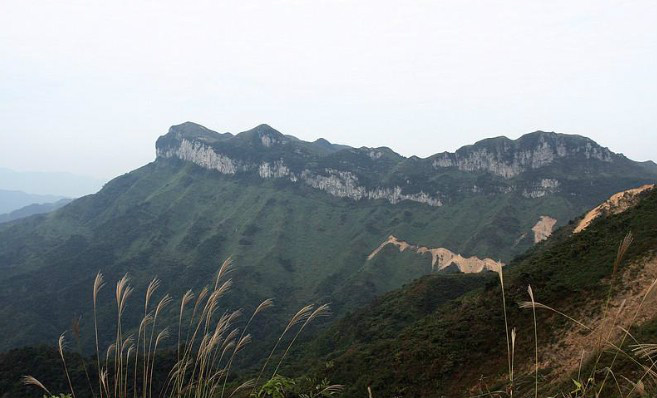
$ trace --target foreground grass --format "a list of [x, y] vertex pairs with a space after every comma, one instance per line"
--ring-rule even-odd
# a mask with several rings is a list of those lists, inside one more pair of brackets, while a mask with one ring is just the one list
[[[263, 300], [248, 318], [243, 328], [236, 326], [243, 313], [239, 310], [230, 311], [220, 307], [220, 300], [231, 288], [232, 280], [226, 277], [231, 270], [231, 259], [221, 265], [211, 286], [207, 286], [196, 294], [189, 289], [177, 303], [178, 322], [174, 327], [161, 325], [163, 311], [175, 302], [167, 293], [155, 300], [160, 283], [156, 277], [148, 284], [143, 303], [143, 314], [135, 335], [126, 333], [124, 322], [124, 311], [133, 292], [127, 274], [117, 282], [114, 291], [116, 310], [115, 342], [101, 349], [97, 314], [98, 294], [105, 286], [103, 275], [98, 272], [93, 285], [94, 328], [96, 347], [95, 363], [87, 363], [82, 356], [82, 363], [89, 391], [94, 398], [135, 398], [168, 397], [191, 398], [247, 396], [264, 397], [281, 397], [289, 392], [304, 397], [332, 396], [340, 392], [342, 386], [332, 385], [325, 380], [319, 382], [309, 379], [289, 379], [278, 374], [281, 365], [300, 334], [315, 319], [329, 315], [329, 305], [307, 305], [295, 313], [291, 318], [255, 377], [237, 384], [231, 380], [231, 372], [238, 354], [252, 341], [248, 330], [254, 319], [273, 305], [272, 299]], [[175, 339], [175, 359], [167, 372], [164, 382], [154, 380], [155, 369], [161, 368], [157, 362], [162, 357], [157, 354], [168, 339]], [[57, 348], [72, 398], [77, 398], [67, 361], [66, 333], [59, 336]], [[47, 387], [34, 376], [24, 376], [23, 382], [41, 389], [51, 396]], [[80, 338], [80, 322], [74, 322], [71, 331], [76, 341]]]
[[[438, 388], [451, 376], [459, 382], [454, 394], [402, 393], [398, 396], [551, 397], [628, 397], [655, 396], [654, 337], [657, 333], [657, 323], [650, 320], [654, 313], [655, 272], [647, 273], [645, 258], [654, 263], [656, 193], [651, 193], [648, 201], [628, 212], [602, 221], [583, 234], [573, 238], [568, 230], [558, 232], [567, 238], [546, 243], [530, 254], [518, 265], [498, 274], [499, 280], [476, 294], [441, 308], [429, 322], [422, 322], [414, 340], [409, 332], [400, 330], [393, 336], [400, 357], [388, 355], [390, 348], [378, 343], [388, 367], [409, 380], [405, 382], [426, 386], [429, 376]], [[214, 396], [251, 395], [291, 397], [302, 395], [292, 391], [294, 384], [277, 374], [278, 364], [287, 356], [288, 348], [306, 324], [305, 320], [293, 325], [275, 349], [278, 353], [270, 357], [259, 380], [254, 373], [255, 387], [235, 391], [239, 386], [230, 375], [230, 359], [241, 336], [232, 336], [233, 346], [225, 348], [225, 339], [232, 329], [227, 328], [219, 345], [213, 352], [223, 360], [208, 375], [219, 373], [221, 387], [214, 388]], [[157, 369], [162, 361], [144, 347], [156, 344], [160, 331], [147, 319], [148, 345], [140, 329], [140, 349], [131, 353], [141, 357], [137, 371], [138, 381], [149, 376], [143, 369]], [[371, 396], [376, 397], [391, 397], [398, 380], [387, 378], [375, 362], [371, 367], [359, 367], [367, 377], [386, 379], [387, 385], [371, 385]], [[555, 357], [552, 349], [563, 341], [560, 334], [583, 335], [581, 351], [568, 356]], [[447, 354], [452, 364], [441, 368], [420, 369], [423, 373], [410, 372], [406, 363], [416, 353], [423, 355], [418, 364], [431, 363], [431, 359]], [[154, 395], [161, 392], [166, 396], [191, 393], [199, 388], [197, 378], [187, 373], [182, 389], [157, 387], [157, 379], [151, 386]], [[208, 289], [197, 308], [198, 296], [194, 296], [179, 310], [200, 319], [212, 290]], [[183, 331], [172, 363], [179, 363], [194, 329], [187, 326], [187, 320], [177, 325]], [[145, 382], [128, 385], [128, 396], [143, 396]], [[367, 384], [357, 386], [349, 396], [366, 396], [368, 391]], [[200, 331], [192, 352], [196, 359], [205, 334]], [[344, 372], [352, 371], [347, 361], [335, 362], [334, 368]], [[623, 238], [624, 230], [637, 231], [636, 239]], [[116, 353], [112, 351], [106, 370], [114, 368]], [[445, 332], [436, 337], [434, 323], [440, 325]], [[107, 360], [102, 350], [99, 363]], [[478, 382], [478, 374], [489, 375]], [[153, 318], [156, 312], [152, 309], [148, 311]], [[643, 278], [642, 284], [631, 284]], [[627, 295], [630, 288], [638, 291]], [[330, 378], [343, 381], [342, 376]], [[217, 312], [215, 321], [222, 320]], [[193, 371], [191, 361], [187, 371]], [[194, 369], [199, 368], [194, 358]]]
[[[516, 396], [525, 397], [532, 393], [534, 397], [594, 398], [609, 397], [625, 398], [654, 396], [657, 379], [656, 364], [653, 358], [657, 351], [657, 345], [640, 341], [629, 331], [638, 327], [639, 316], [648, 298], [654, 291], [657, 284], [657, 279], [653, 280], [641, 295], [640, 304], [628, 315], [629, 307], [623, 301], [615, 312], [610, 307], [618, 279], [618, 270], [633, 240], [632, 234], [628, 233], [619, 245], [608, 287], [608, 292], [603, 306], [601, 319], [594, 323], [588, 323], [574, 318], [556, 309], [536, 301], [531, 285], [527, 286], [528, 301], [519, 303], [520, 308], [532, 310], [534, 347], [534, 365], [533, 374], [516, 375], [514, 367], [517, 328], [510, 328], [507, 322], [507, 308], [503, 272], [502, 268], [498, 271], [501, 288], [505, 332], [507, 339], [508, 381], [502, 384], [503, 388], [491, 390], [484, 385], [477, 397], [503, 398]], [[538, 328], [536, 310], [545, 310], [560, 316], [587, 334], [596, 336], [594, 347], [582, 347], [582, 355], [577, 373], [571, 379], [570, 389], [563, 389], [568, 383], [563, 383], [561, 388], [554, 389], [555, 380], [543, 380], [540, 374]], [[617, 375], [615, 366], [622, 360], [624, 364], [623, 374], [632, 374], [627, 370], [628, 364], [637, 376], [633, 380], [623, 375]], [[619, 328], [622, 332], [620, 340], [614, 338], [615, 334], [612, 329]], [[622, 325], [618, 319], [630, 318], [629, 325]], [[584, 360], [585, 350], [590, 350], [588, 364]], [[527, 388], [529, 378], [533, 378], [533, 389]], [[545, 391], [554, 391], [550, 395]], [[631, 339], [632, 344], [626, 344]]]

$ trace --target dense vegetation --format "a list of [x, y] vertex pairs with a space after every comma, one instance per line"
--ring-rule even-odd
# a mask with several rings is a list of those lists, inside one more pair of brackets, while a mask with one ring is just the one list
[[[368, 150], [338, 146], [322, 141], [307, 143], [280, 134], [266, 125], [238, 135], [220, 135], [190, 123], [171, 128], [189, 139], [202, 138], [230, 155], [255, 160], [285, 157], [293, 167], [349, 169], [358, 174], [361, 182], [399, 183], [403, 180], [440, 189], [445, 203], [441, 208], [411, 202], [359, 201], [337, 198], [319, 190], [283, 179], [266, 180], [251, 174], [222, 175], [179, 160], [163, 158], [111, 181], [97, 194], [83, 197], [55, 212], [0, 225], [0, 316], [13, 321], [0, 324], [0, 350], [31, 344], [51, 344], [74, 317], [82, 316], [82, 347], [89, 353], [92, 346], [89, 317], [90, 307], [86, 288], [100, 269], [112, 280], [128, 272], [139, 292], [155, 274], [172, 295], [182, 295], [184, 287], [198, 288], [209, 278], [220, 260], [232, 255], [238, 267], [234, 278], [240, 281], [228, 299], [233, 307], [254, 308], [263, 298], [276, 297], [278, 306], [262, 320], [263, 325], [278, 325], [303, 303], [330, 302], [337, 317], [366, 304], [373, 298], [431, 272], [429, 258], [398, 256], [391, 251], [368, 262], [365, 257], [390, 234], [412, 242], [433, 247], [445, 247], [465, 255], [486, 256], [507, 261], [533, 244], [531, 228], [541, 215], [551, 215], [563, 223], [615, 192], [654, 179], [652, 169], [615, 154], [611, 163], [584, 156], [567, 158], [507, 179], [482, 171], [466, 172], [454, 168], [432, 169], [430, 159], [404, 158], [383, 147], [381, 158], [371, 159]], [[535, 133], [514, 141], [501, 138], [486, 140], [461, 150], [459, 157], [478, 151], [524, 150], [551, 140], [564, 141], [576, 151], [602, 148], [582, 137]], [[522, 192], [545, 178], [560, 179], [561, 191], [536, 198], [525, 197]], [[264, 134], [277, 134], [290, 142], [286, 146], [266, 148], [259, 144]], [[111, 307], [101, 305], [99, 315], [102, 322], [111, 323]], [[158, 142], [163, 149], [171, 138], [171, 133]], [[126, 317], [136, 318], [135, 310], [128, 307]], [[102, 341], [111, 339], [110, 335], [100, 335]]]
[[[500, 285], [496, 273], [477, 275], [436, 274], [423, 277], [398, 290], [386, 294], [365, 307], [349, 315], [292, 352], [282, 374], [305, 375], [294, 380], [279, 376], [261, 385], [260, 396], [296, 397], [313, 391], [319, 394], [331, 379], [346, 385], [344, 396], [365, 396], [369, 386], [378, 397], [403, 396], [471, 396], [481, 394], [491, 397], [503, 397], [509, 394], [505, 322]], [[600, 218], [584, 231], [573, 236], [573, 224], [560, 229], [553, 237], [516, 259], [505, 271], [506, 313], [509, 325], [519, 332], [514, 340], [516, 377], [512, 385], [516, 396], [527, 396], [533, 392], [534, 341], [531, 311], [516, 306], [529, 298], [526, 288], [530, 283], [538, 301], [590, 324], [603, 309], [606, 297], [614, 297], [630, 288], [633, 280], [640, 279], [645, 258], [654, 260], [657, 250], [657, 190], [643, 193], [640, 204], [621, 214]], [[657, 341], [657, 319], [646, 318], [642, 323], [633, 323], [630, 339], [623, 338], [615, 342], [622, 350], [603, 346], [599, 353], [582, 362], [577, 374], [555, 374], [551, 368], [559, 369], [559, 363], [549, 363], [539, 369], [540, 396], [572, 391], [572, 396], [624, 396], [640, 386], [640, 392], [655, 393], [657, 384], [636, 362], [641, 358], [632, 354], [638, 343]], [[46, 346], [11, 351], [0, 356], [0, 388], [14, 396], [38, 396], [35, 390], [19, 384], [19, 377], [26, 373], [37, 374], [57, 391], [67, 391], [57, 351]], [[572, 327], [572, 321], [545, 309], [537, 311], [539, 356], [554, 354], [549, 352]], [[77, 386], [86, 386], [86, 377], [81, 356], [67, 351], [68, 370]], [[166, 370], [175, 360], [175, 353], [163, 351], [159, 356], [155, 374], [158, 383], [167, 378]], [[626, 231], [632, 231], [634, 239], [614, 273], [618, 243], [624, 239]], [[248, 371], [228, 383], [233, 388], [249, 376]], [[604, 383], [608, 377], [607, 367], [614, 369], [613, 382]], [[591, 392], [584, 395], [581, 390], [588, 381]], [[87, 369], [92, 378], [96, 375], [92, 365]]]
[[[43, 345], [9, 350], [0, 354], [0, 398], [40, 398], [44, 396], [44, 391], [32, 385], [25, 385], [22, 380], [25, 375], [33, 375], [53, 393], [70, 392], [61, 357], [56, 347]], [[66, 350], [65, 354], [67, 369], [76, 393], [76, 397], [93, 397], [92, 389], [88, 380], [97, 380], [98, 376], [95, 357], [85, 357], [72, 350]], [[167, 380], [168, 367], [175, 361], [175, 353], [168, 351], [159, 352], [154, 373], [155, 391], [160, 391], [163, 387], [162, 382]], [[142, 376], [141, 371], [138, 376]]]
[[[242, 310], [230, 310], [223, 299], [233, 286], [230, 277], [232, 261], [225, 260], [211, 281], [198, 292], [189, 290], [176, 301], [177, 323], [169, 324], [162, 319], [163, 311], [175, 301], [169, 294], [159, 294], [160, 282], [157, 278], [152, 279], [139, 303], [144, 310], [135, 335], [124, 331], [129, 329], [124, 316], [128, 303], [134, 300], [134, 289], [127, 274], [112, 285], [116, 310], [115, 341], [105, 346], [100, 343], [97, 314], [100, 292], [107, 286], [102, 273], [98, 273], [93, 282], [92, 293], [95, 355], [87, 359], [80, 351], [80, 320], [73, 321], [70, 331], [60, 334], [56, 351], [46, 346], [13, 350], [0, 357], [0, 387], [14, 396], [33, 396], [26, 386], [38, 389], [52, 397], [52, 391], [62, 391], [61, 380], [66, 379], [66, 389], [72, 397], [98, 397], [112, 398], [170, 396], [181, 398], [213, 398], [218, 396], [271, 398], [294, 397], [304, 398], [333, 396], [342, 390], [342, 386], [329, 384], [328, 380], [303, 377], [292, 379], [283, 376], [278, 372], [290, 349], [307, 326], [330, 313], [330, 305], [307, 305], [300, 309], [291, 317], [267, 357], [261, 355], [262, 367], [256, 376], [248, 380], [235, 376], [235, 362], [252, 340], [251, 329], [256, 319], [273, 306], [273, 300], [265, 300], [244, 320]], [[67, 335], [72, 336], [77, 344], [77, 353], [68, 350]], [[169, 339], [175, 340], [175, 349], [163, 349], [163, 342]], [[55, 369], [60, 369], [63, 373], [58, 375]], [[51, 390], [55, 385], [59, 390]]]
[[[501, 288], [497, 278], [489, 278], [485, 287], [448, 302], [424, 304], [444, 294], [445, 281], [437, 276], [424, 278], [386, 296], [335, 324], [311, 343], [297, 351], [299, 370], [314, 365], [318, 375], [324, 375], [347, 385], [346, 396], [363, 395], [369, 385], [380, 397], [399, 396], [467, 396], [504, 389], [507, 366], [507, 346]], [[517, 303], [529, 300], [526, 286], [531, 285], [538, 301], [568, 314], [599, 314], [609, 290], [609, 284], [618, 245], [628, 231], [632, 231], [634, 239], [618, 272], [631, 274], [630, 280], [641, 273], [641, 259], [653, 257], [657, 251], [657, 190], [647, 193], [638, 206], [621, 214], [600, 219], [580, 234], [572, 235], [572, 224], [561, 229], [552, 238], [516, 259], [506, 270], [506, 300], [509, 325], [517, 328], [516, 362], [519, 369], [533, 363], [534, 345], [531, 311], [520, 309]], [[537, 311], [539, 344], [546, 345], [559, 339], [571, 325], [566, 319], [549, 311]], [[543, 395], [557, 391], [571, 391], [576, 375], [564, 374], [554, 375], [547, 369], [541, 369]], [[627, 387], [620, 375], [635, 381], [642, 371], [632, 361], [621, 355], [615, 365], [615, 375]], [[654, 321], [632, 328], [633, 334], [641, 342], [657, 342], [657, 331]], [[517, 396], [526, 396], [534, 392], [532, 374], [518, 377]], [[616, 354], [612, 352], [602, 355], [598, 368], [609, 365]], [[618, 396], [611, 381], [602, 396]], [[618, 281], [614, 292], [624, 291], [624, 285]], [[583, 375], [594, 366], [591, 362], [584, 366]], [[655, 393], [655, 385], [646, 380], [647, 386]], [[628, 339], [623, 348], [637, 343]]]

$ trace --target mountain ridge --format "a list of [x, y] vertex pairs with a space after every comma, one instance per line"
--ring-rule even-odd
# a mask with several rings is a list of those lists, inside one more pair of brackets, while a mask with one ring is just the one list
[[[483, 189], [487, 193], [516, 191], [529, 198], [541, 197], [562, 190], [571, 194], [581, 191], [581, 185], [566, 186], [558, 179], [539, 175], [549, 167], [558, 168], [563, 173], [572, 167], [579, 167], [589, 173], [596, 167], [613, 170], [616, 165], [657, 178], [657, 172], [599, 145], [587, 137], [539, 131], [526, 134], [515, 140], [499, 137], [482, 140], [451, 153], [445, 152], [422, 158], [401, 156], [388, 148], [360, 148], [327, 146], [328, 140], [308, 142], [284, 135], [268, 125], [260, 125], [255, 128], [235, 135], [211, 133], [205, 127], [189, 122], [171, 128], [167, 134], [158, 138], [156, 145], [156, 158], [175, 158], [229, 175], [248, 173], [259, 175], [262, 179], [281, 178], [296, 183], [300, 182], [335, 196], [358, 200], [371, 200], [384, 199], [394, 204], [404, 201], [418, 202], [432, 206], [441, 206], [447, 201], [460, 198], [466, 189], [476, 193]], [[492, 184], [462, 186], [455, 196], [445, 180], [458, 172], [501, 177]], [[522, 180], [515, 178], [537, 173], [534, 178]]]
[[[294, 136], [285, 134], [268, 124], [262, 123], [251, 129], [234, 134], [229, 132], [220, 133], [195, 122], [188, 121], [177, 125], [172, 125], [169, 129], [169, 133], [177, 133], [180, 138], [195, 138], [199, 136], [198, 132], [202, 131], [206, 133], [205, 137], [212, 138], [222, 137], [222, 139], [239, 138], [267, 135], [279, 138], [286, 138], [293, 141], [309, 144], [329, 145], [338, 147], [342, 149], [360, 149], [385, 150], [400, 158], [407, 159], [416, 158], [420, 160], [426, 160], [437, 156], [446, 154], [453, 155], [470, 149], [506, 143], [517, 144], [525, 144], [537, 139], [544, 139], [549, 138], [555, 140], [567, 141], [571, 144], [578, 142], [586, 144], [603, 152], [608, 152], [620, 157], [627, 158], [619, 153], [613, 153], [608, 147], [604, 147], [589, 137], [578, 134], [557, 133], [553, 131], [537, 130], [524, 134], [514, 139], [503, 135], [481, 139], [471, 144], [467, 144], [460, 147], [453, 152], [445, 151], [439, 152], [423, 157], [415, 155], [405, 156], [386, 146], [374, 147], [363, 146], [357, 147], [344, 144], [331, 143], [328, 139], [321, 137], [313, 141], [305, 141]], [[648, 164], [657, 166], [651, 159], [640, 163]]]
[[[234, 290], [227, 299], [236, 308], [251, 308], [270, 296], [279, 299], [267, 321], [277, 324], [309, 302], [329, 302], [338, 316], [369, 302], [373, 298], [433, 271], [427, 256], [389, 250], [368, 262], [367, 257], [388, 235], [398, 236], [423, 248], [444, 248], [465, 258], [476, 256], [507, 262], [535, 244], [534, 225], [544, 216], [557, 220], [539, 231], [544, 235], [606, 199], [613, 193], [655, 181], [656, 176], [634, 162], [621, 160], [608, 162], [586, 156], [555, 158], [553, 163], [507, 178], [482, 170], [467, 171], [433, 166], [431, 159], [403, 158], [390, 150], [343, 147], [322, 141], [304, 142], [262, 125], [245, 135], [220, 134], [192, 123], [174, 126], [156, 141], [156, 160], [108, 182], [98, 193], [81, 198], [54, 212], [0, 225], [0, 317], [16, 320], [10, 324], [0, 324], [1, 348], [51, 341], [68, 327], [71, 317], [90, 313], [85, 286], [90, 286], [99, 269], [110, 279], [118, 279], [129, 271], [135, 286], [146, 286], [154, 274], [161, 278], [163, 287], [176, 296], [181, 286], [198, 290], [215, 271], [216, 263], [232, 255], [236, 265]], [[106, 315], [113, 309], [105, 306], [99, 310]], [[89, 339], [82, 342], [84, 347], [94, 346]], [[272, 336], [259, 336], [264, 343]]]

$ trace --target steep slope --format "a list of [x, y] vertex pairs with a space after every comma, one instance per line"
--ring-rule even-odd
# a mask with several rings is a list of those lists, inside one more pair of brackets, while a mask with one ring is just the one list
[[[518, 331], [515, 347], [516, 396], [533, 396], [534, 331], [531, 310], [520, 309], [516, 303], [529, 300], [526, 286], [531, 285], [537, 301], [562, 311], [593, 329], [586, 329], [550, 311], [537, 309], [541, 396], [552, 396], [559, 391], [571, 391], [581, 362], [585, 381], [596, 360], [594, 349], [602, 336], [631, 352], [632, 338], [623, 339], [623, 328], [631, 328], [631, 333], [642, 342], [654, 343], [657, 339], [657, 293], [654, 289], [657, 276], [657, 189], [646, 190], [634, 197], [634, 205], [621, 212], [604, 214], [579, 233], [573, 235], [574, 223], [561, 228], [551, 237], [505, 267], [505, 285], [509, 327]], [[317, 374], [348, 385], [347, 396], [362, 395], [370, 385], [377, 396], [415, 397], [420, 396], [472, 396], [489, 391], [504, 390], [508, 373], [505, 328], [500, 284], [496, 275], [489, 275], [484, 288], [472, 290], [453, 301], [439, 300], [436, 305], [425, 306], [421, 304], [444, 294], [445, 286], [438, 287], [445, 276], [437, 274], [419, 280], [378, 300], [340, 321], [298, 351], [295, 362], [301, 367], [290, 371], [316, 366]], [[612, 365], [624, 396], [645, 371], [633, 361], [641, 360], [621, 356], [614, 361], [614, 351], [602, 354], [597, 369]], [[614, 279], [615, 287], [608, 303], [609, 315], [603, 318], [618, 245], [628, 231], [632, 231], [634, 238]], [[644, 386], [651, 397], [657, 390], [653, 378], [645, 377]], [[610, 381], [601, 396], [616, 396], [616, 384]], [[602, 371], [595, 374], [597, 392], [605, 376]], [[409, 300], [416, 305], [409, 311]], [[390, 327], [387, 318], [395, 320]]]
[[650, 184], [617, 193], [613, 195], [607, 200], [584, 215], [573, 231], [573, 233], [578, 233], [584, 230], [596, 219], [605, 215], [621, 213], [638, 203], [641, 193], [647, 190], [654, 189], [655, 185], [654, 184]]
[[[368, 262], [367, 256], [390, 234], [423, 247], [444, 248], [465, 258], [475, 256], [504, 262], [535, 243], [528, 235], [541, 216], [551, 216], [560, 225], [620, 190], [655, 181], [655, 176], [644, 167], [580, 137], [537, 132], [513, 141], [502, 139], [486, 140], [458, 151], [456, 159], [471, 159], [465, 163], [440, 161], [445, 155], [424, 159], [403, 157], [386, 148], [349, 148], [324, 141], [304, 142], [263, 125], [241, 134], [220, 134], [193, 123], [183, 123], [158, 139], [156, 161], [111, 181], [98, 193], [78, 199], [57, 211], [0, 226], [0, 316], [13, 322], [0, 324], [0, 349], [41, 342], [51, 343], [75, 315], [83, 314], [84, 345], [91, 347], [89, 286], [99, 269], [112, 281], [129, 272], [136, 290], [133, 297], [141, 297], [149, 280], [156, 275], [162, 279], [162, 289], [179, 298], [187, 288], [200, 289], [215, 271], [220, 260], [232, 255], [238, 268], [233, 276], [236, 288], [227, 299], [228, 307], [249, 309], [268, 296], [277, 299], [277, 305], [262, 322], [277, 323], [308, 302], [330, 302], [338, 315], [370, 301], [374, 297], [433, 271], [427, 257], [387, 250]], [[109, 295], [102, 300], [101, 321], [113, 314]], [[137, 319], [139, 304], [127, 309], [126, 317]], [[484, 169], [467, 165], [480, 163], [489, 158]], [[509, 164], [513, 172], [498, 172]]]

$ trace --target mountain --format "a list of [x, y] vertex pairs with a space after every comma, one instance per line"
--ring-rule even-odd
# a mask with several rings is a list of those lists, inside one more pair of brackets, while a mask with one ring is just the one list
[[[461, 221], [449, 223], [457, 227], [458, 240], [441, 234], [445, 227], [432, 226], [435, 241], [447, 241], [447, 249], [507, 260], [549, 235], [554, 227], [563, 224], [609, 194], [643, 183], [656, 181], [657, 171], [647, 166], [648, 162], [634, 162], [599, 145], [585, 137], [538, 131], [514, 140], [502, 137], [483, 140], [452, 153], [441, 153], [425, 159], [403, 157], [386, 148], [353, 148], [331, 144], [326, 140], [309, 143], [285, 135], [264, 124], [237, 136], [215, 133], [191, 122], [171, 129], [169, 133], [158, 140], [157, 153], [159, 159], [182, 160], [236, 179], [272, 181], [288, 188], [322, 191], [329, 195], [358, 202], [387, 202], [394, 205], [419, 203], [434, 208], [432, 215], [448, 208], [453, 215], [455, 209], [466, 207], [466, 217], [471, 217], [472, 201], [480, 200], [493, 201], [482, 208], [493, 208], [495, 213], [483, 216], [485, 223], [491, 215], [497, 217], [491, 229], [482, 224], [473, 230], [461, 226]], [[411, 228], [401, 239], [421, 239], [426, 228]], [[531, 209], [524, 209], [522, 204], [528, 204]], [[536, 213], [543, 207], [545, 214]], [[511, 231], [521, 231], [516, 236]]]
[[0, 223], [8, 222], [27, 217], [34, 215], [46, 213], [53, 211], [60, 208], [64, 206], [72, 201], [72, 199], [61, 199], [57, 201], [50, 203], [35, 203], [22, 207], [18, 209], [5, 214], [0, 214]]
[[64, 199], [63, 197], [54, 195], [42, 195], [26, 193], [21, 191], [15, 191], [0, 189], [0, 214], [11, 212], [32, 204], [41, 204], [52, 203]]
[[[538, 302], [560, 311], [578, 321], [572, 321], [542, 307], [537, 308], [540, 396], [558, 396], [576, 388], [572, 381], [586, 381], [593, 368], [594, 388], [605, 396], [624, 396], [637, 385], [636, 381], [644, 376], [640, 389], [646, 389], [646, 396], [653, 396], [657, 391], [653, 378], [644, 373], [651, 361], [633, 352], [638, 343], [653, 343], [657, 337], [657, 296], [653, 290], [657, 276], [657, 189], [650, 187], [617, 194], [573, 223], [563, 226], [550, 237], [510, 263], [504, 270], [508, 325], [518, 331], [515, 342], [516, 396], [534, 396], [534, 329], [531, 309], [520, 309], [517, 304], [530, 300], [527, 289], [530, 284]], [[496, 274], [459, 276], [437, 273], [419, 279], [400, 289], [392, 291], [336, 323], [304, 346], [299, 347], [288, 371], [291, 375], [301, 370], [315, 369], [315, 375], [347, 384], [346, 396], [360, 396], [371, 386], [376, 396], [416, 397], [421, 396], [466, 397], [507, 389], [508, 376], [507, 345], [500, 282]], [[618, 267], [614, 266], [619, 244], [631, 230], [633, 241]], [[604, 387], [605, 367], [613, 367], [615, 381]], [[600, 336], [608, 337], [599, 360], [594, 349], [600, 342]], [[622, 207], [600, 212], [611, 203], [621, 203]], [[611, 343], [624, 350], [616, 359]], [[477, 289], [462, 289], [467, 282], [478, 285]], [[629, 329], [632, 338], [625, 337], [622, 328]], [[605, 318], [605, 307], [610, 309]]]
[[[98, 193], [80, 198], [54, 212], [0, 225], [0, 316], [13, 322], [0, 324], [0, 349], [36, 343], [52, 343], [74, 316], [83, 315], [83, 346], [92, 347], [89, 289], [98, 270], [103, 270], [107, 280], [117, 280], [127, 271], [131, 277], [135, 300], [139, 300], [148, 282], [156, 275], [162, 280], [162, 289], [179, 298], [187, 288], [201, 289], [223, 259], [233, 255], [235, 288], [225, 301], [230, 308], [252, 308], [265, 298], [274, 297], [278, 303], [262, 321], [279, 325], [301, 306], [313, 302], [330, 302], [337, 317], [368, 303], [372, 298], [432, 272], [432, 255], [449, 255], [463, 265], [479, 260], [505, 263], [574, 218], [619, 190], [656, 182], [656, 173], [583, 137], [543, 132], [530, 133], [516, 140], [501, 138], [488, 139], [458, 150], [425, 158], [404, 157], [387, 148], [353, 148], [320, 140], [308, 143], [264, 125], [239, 134], [217, 133], [194, 123], [182, 123], [157, 140], [155, 161], [109, 182]], [[404, 253], [389, 245], [368, 261], [368, 256], [390, 236], [428, 250]], [[101, 322], [113, 312], [110, 296], [100, 301]], [[127, 308], [126, 317], [137, 317], [139, 304]], [[459, 271], [458, 265], [445, 264], [445, 271]], [[255, 336], [254, 341], [266, 341], [270, 336]]]
[[645, 169], [650, 171], [651, 172], [657, 172], [657, 163], [656, 163], [652, 161], [647, 161], [639, 163], [645, 168]]
[[105, 181], [100, 179], [63, 172], [47, 172], [25, 171], [17, 171], [6, 168], [0, 167], [0, 189], [20, 191], [41, 195], [53, 195], [60, 198], [65, 197], [78, 197], [97, 192], [103, 185]]

